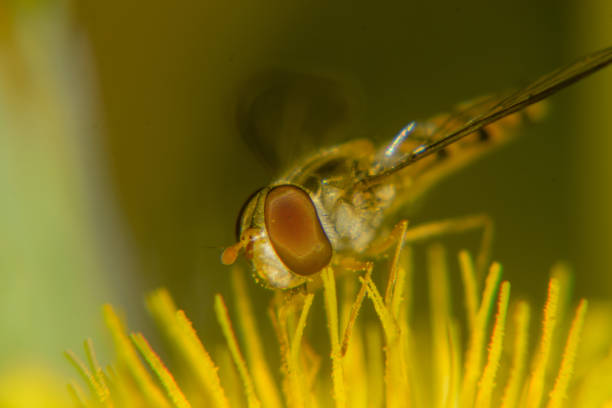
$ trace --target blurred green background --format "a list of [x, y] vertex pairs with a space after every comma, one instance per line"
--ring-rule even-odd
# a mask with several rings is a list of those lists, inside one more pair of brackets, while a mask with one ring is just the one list
[[[605, 1], [432, 2], [264, 2], [151, 2], [5, 1], [0, 3], [0, 327], [0, 378], [11, 378], [25, 366], [74, 375], [60, 355], [64, 348], [79, 349], [83, 338], [94, 337], [104, 360], [108, 358], [99, 309], [104, 301], [124, 309], [132, 327], [148, 331], [141, 300], [150, 289], [166, 285], [208, 339], [219, 335], [211, 310], [213, 293], [228, 291], [228, 269], [219, 263], [220, 248], [233, 243], [235, 218], [246, 197], [273, 177], [239, 137], [235, 111], [247, 81], [267, 70], [325, 73], [349, 83], [359, 97], [358, 135], [386, 140], [410, 120], [423, 119], [477, 96], [520, 86], [579, 56], [612, 44], [612, 6]], [[575, 291], [581, 296], [604, 298], [612, 296], [612, 217], [608, 214], [612, 204], [612, 69], [606, 70], [551, 99], [552, 113], [543, 123], [528, 127], [523, 138], [441, 184], [411, 217], [412, 224], [466, 214], [487, 213], [497, 222], [493, 256], [502, 263], [515, 293], [532, 298], [543, 294], [550, 266], [558, 259], [568, 260], [577, 272]], [[253, 285], [252, 291], [265, 303], [270, 293]]]

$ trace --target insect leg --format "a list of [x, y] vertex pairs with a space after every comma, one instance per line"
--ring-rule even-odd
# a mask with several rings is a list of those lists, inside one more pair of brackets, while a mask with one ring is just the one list
[[[384, 300], [385, 305], [392, 311], [393, 296], [398, 274], [399, 260], [402, 248], [405, 241], [405, 235], [408, 229], [408, 224], [405, 220], [398, 223], [395, 227], [393, 231], [381, 245], [381, 249], [385, 250], [397, 243], [392, 263]], [[341, 345], [341, 355], [344, 356], [347, 350], [353, 327], [366, 294], [368, 282], [370, 282], [373, 265], [371, 262], [365, 262], [356, 261], [362, 264], [366, 272], [360, 289], [351, 307], [350, 315], [345, 328]]]
[[[482, 235], [477, 257], [476, 262], [478, 276], [482, 276], [490, 259], [493, 236], [494, 225], [492, 219], [487, 215], [482, 214], [478, 215], [463, 216], [431, 222], [406, 229], [403, 235], [403, 244], [407, 244], [420, 242], [444, 235], [462, 233], [474, 230], [482, 230]], [[401, 224], [406, 222], [404, 220], [396, 225], [391, 233], [381, 242], [373, 244], [368, 251], [368, 255], [373, 256], [378, 256], [387, 251], [393, 243], [402, 237], [402, 231], [405, 227]], [[396, 248], [396, 258], [398, 253]]]

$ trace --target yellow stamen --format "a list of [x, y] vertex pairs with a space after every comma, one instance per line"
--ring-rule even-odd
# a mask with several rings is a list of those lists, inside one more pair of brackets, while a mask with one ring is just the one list
[[498, 310], [489, 346], [488, 360], [478, 386], [479, 389], [476, 400], [476, 407], [481, 408], [486, 408], [490, 406], [491, 398], [495, 385], [495, 379], [500, 362], [502, 352], [506, 317], [510, 292], [510, 283], [506, 281], [501, 284], [498, 306]]
[[527, 397], [527, 406], [530, 408], [536, 408], [540, 406], [543, 391], [547, 367], [552, 347], [554, 331], [556, 327], [558, 318], [558, 310], [560, 301], [559, 297], [562, 289], [559, 279], [551, 278], [549, 283], [548, 296], [545, 306], [541, 340], [531, 373]]
[[367, 356], [367, 369], [369, 386], [369, 390], [368, 394], [369, 398], [369, 406], [374, 407], [380, 407], [383, 405], [384, 397], [384, 367], [381, 350], [383, 349], [381, 334], [378, 325], [374, 325], [374, 323], [370, 323], [365, 329]]
[[307, 319], [314, 297], [314, 293], [311, 293], [306, 296], [304, 300], [304, 304], [298, 322], [295, 333], [292, 340], [291, 345], [291, 355], [293, 360], [297, 362], [299, 357], [300, 348], [304, 330], [306, 325]]
[[376, 312], [381, 322], [387, 343], [393, 342], [398, 333], [397, 324], [387, 308], [381, 295], [369, 276], [366, 276], [360, 279], [361, 282], [366, 284], [366, 291], [374, 306]]
[[458, 398], [460, 390], [461, 368], [461, 352], [460, 331], [457, 322], [450, 320], [448, 327], [448, 341], [450, 352], [450, 370], [449, 374], [450, 378], [449, 385], [449, 396], [446, 407], [451, 408], [457, 407], [458, 403]]
[[137, 333], [130, 336], [134, 344], [154, 372], [158, 377], [165, 389], [168, 396], [176, 408], [190, 408], [191, 406], [180, 389], [171, 373], [168, 370], [159, 357], [150, 346], [141, 333]]
[[110, 391], [107, 385], [105, 380], [103, 371], [98, 362], [95, 353], [92, 340], [88, 338], [85, 342], [84, 347], [89, 366], [96, 380], [100, 387], [101, 394], [100, 395], [100, 401], [105, 402], [109, 400], [110, 396]]
[[215, 310], [219, 324], [220, 324], [228, 345], [229, 349], [242, 381], [245, 391], [249, 408], [257, 408], [261, 406], [260, 402], [255, 393], [253, 382], [241, 352], [239, 348], [237, 340], [234, 333], [226, 306], [221, 295], [217, 294], [215, 297]]
[[511, 370], [502, 400], [502, 408], [511, 408], [515, 407], [518, 399], [518, 395], [523, 379], [527, 355], [529, 329], [530, 311], [529, 305], [525, 302], [518, 302], [514, 316], [515, 336]]
[[402, 252], [402, 259], [398, 268], [397, 279], [392, 296], [390, 307], [391, 313], [397, 321], [410, 315], [411, 307], [410, 297], [405, 295], [406, 291], [410, 289], [409, 285], [412, 272], [412, 252], [411, 247], [405, 246]]
[[478, 301], [479, 303], [475, 270], [472, 258], [467, 250], [464, 250], [459, 253], [459, 261], [464, 288], [465, 304], [467, 317], [469, 328], [471, 332], [474, 330], [474, 326], [478, 309]]
[[257, 328], [256, 320], [252, 309], [250, 300], [243, 276], [243, 271], [238, 268], [232, 268], [232, 282], [234, 290], [235, 305], [237, 309], [238, 323], [244, 340], [246, 356], [253, 375], [254, 382], [257, 393], [260, 397], [263, 406], [271, 408], [280, 408], [281, 406], [279, 391], [268, 366], [261, 340], [261, 336]]
[[395, 288], [397, 281], [397, 275], [399, 266], [400, 256], [402, 252], [406, 234], [408, 224], [405, 220], [399, 222], [394, 229], [397, 235], [397, 243], [389, 272], [389, 276], [385, 293], [385, 304], [388, 305], [391, 303], [391, 298], [392, 294], [395, 290]]
[[282, 297], [281, 292], [276, 292], [275, 307], [270, 309], [269, 313], [276, 333], [280, 348], [280, 353], [282, 360], [281, 372], [283, 373], [283, 390], [287, 406], [291, 408], [300, 408], [304, 407], [305, 399], [304, 393], [305, 389], [303, 385], [306, 381], [303, 374], [301, 364], [292, 358], [289, 337], [289, 319], [288, 314], [290, 309]]
[[177, 311], [173, 301], [167, 291], [162, 289], [154, 292], [148, 297], [147, 302], [149, 309], [157, 321], [160, 328], [164, 330], [178, 352], [182, 354], [184, 359], [195, 374], [195, 378], [203, 389], [207, 391], [215, 407], [229, 408], [229, 402], [221, 385], [217, 372], [217, 368], [206, 349], [199, 339], [189, 320], [182, 311]]
[[[354, 325], [356, 321], [364, 299], [366, 294], [366, 283], [362, 282], [360, 289], [355, 299], [350, 308], [350, 312], [344, 331], [340, 354], [343, 356], [346, 354], [351, 336]], [[372, 270], [371, 264], [366, 272], [366, 276], [370, 277]]]
[[331, 267], [327, 267], [321, 273], [324, 289], [325, 310], [327, 315], [328, 327], [331, 345], [332, 374], [333, 394], [337, 408], [342, 408], [346, 406], [346, 399], [344, 383], [344, 375], [342, 363], [342, 357], [339, 340], [338, 313], [338, 305], [336, 295], [335, 279], [333, 271]]
[[106, 324], [112, 334], [116, 349], [121, 363], [125, 365], [130, 375], [134, 380], [140, 389], [142, 394], [151, 406], [160, 407], [168, 407], [169, 404], [163, 393], [155, 383], [153, 379], [139, 358], [137, 352], [129, 339], [119, 318], [110, 305], [105, 305], [103, 309]]
[[104, 387], [100, 384], [95, 376], [91, 372], [83, 362], [71, 351], [67, 351], [63, 353], [69, 361], [76, 369], [90, 389], [91, 393], [95, 396], [97, 401], [100, 403], [104, 403], [108, 401], [107, 395], [105, 392]]
[[486, 334], [493, 303], [499, 284], [501, 276], [501, 266], [496, 263], [491, 265], [486, 281], [481, 303], [476, 316], [473, 330], [470, 335], [470, 341], [466, 355], [465, 369], [461, 392], [461, 406], [472, 406], [477, 381], [482, 369], [482, 351], [484, 348]]
[[76, 407], [81, 408], [87, 408], [87, 404], [85, 402], [85, 394], [80, 386], [72, 381], [67, 385], [68, 391]]
[[432, 246], [428, 249], [429, 293], [432, 335], [432, 350], [433, 373], [432, 384], [434, 392], [438, 399], [434, 402], [435, 406], [442, 407], [446, 406], [449, 397], [451, 361], [449, 340], [448, 335], [450, 311], [449, 299], [448, 276], [446, 261], [446, 253], [441, 245], [437, 244]]
[[548, 407], [551, 408], [561, 407], [566, 397], [566, 393], [572, 374], [580, 337], [586, 313], [588, 302], [583, 298], [579, 304], [574, 317], [564, 351], [560, 369], [550, 396]]
[[[233, 270], [234, 294], [236, 298], [236, 333], [222, 297], [215, 297], [215, 309], [226, 340], [214, 350], [225, 388], [221, 387], [217, 369], [184, 313], [178, 310], [165, 289], [156, 292], [148, 298], [148, 306], [176, 350], [176, 363], [181, 363], [181, 388], [141, 334], [132, 335], [131, 343], [119, 319], [109, 306], [105, 307], [105, 318], [115, 341], [119, 363], [102, 371], [90, 340], [85, 343], [86, 365], [70, 352], [66, 354], [89, 388], [87, 395], [75, 384], [69, 384], [69, 392], [76, 406], [89, 408], [135, 406], [176, 407], [205, 406], [226, 408], [230, 406], [312, 408], [332, 406], [358, 408], [377, 406], [395, 408], [426, 406], [436, 408], [541, 406], [548, 392], [548, 406], [605, 406], [612, 395], [609, 386], [612, 369], [612, 349], [600, 350], [604, 343], [609, 343], [608, 314], [602, 314], [603, 320], [585, 320], [587, 303], [581, 300], [571, 323], [560, 320], [568, 303], [571, 276], [564, 265], [553, 267], [541, 331], [531, 371], [526, 374], [530, 311], [526, 302], [519, 302], [514, 310], [511, 330], [506, 327], [511, 284], [501, 281], [501, 267], [496, 264], [491, 265], [482, 294], [477, 294], [475, 275], [470, 256], [464, 251], [459, 258], [467, 297], [465, 314], [472, 317], [468, 327], [469, 344], [462, 347], [462, 320], [452, 316], [451, 283], [443, 247], [433, 245], [428, 251], [429, 309], [431, 316], [431, 333], [423, 332], [422, 320], [411, 321], [411, 263], [406, 261], [410, 247], [404, 248], [388, 279], [383, 297], [368, 267], [363, 277], [341, 282], [343, 290], [337, 296], [334, 272], [330, 267], [321, 272], [325, 310], [328, 324], [330, 364], [320, 355], [316, 329], [309, 331], [306, 326], [322, 316], [311, 316], [315, 294], [306, 287], [277, 292], [269, 310], [278, 340], [273, 349], [280, 345], [282, 392], [266, 362], [268, 351], [262, 339], [243, 278], [238, 269]], [[359, 313], [366, 295], [371, 300], [380, 323], [362, 321], [368, 313]], [[570, 323], [564, 350], [558, 344], [556, 332]], [[503, 341], [507, 329], [512, 336], [511, 342]], [[507, 381], [503, 387], [496, 387], [497, 378]], [[579, 347], [584, 351], [577, 355], [580, 336], [585, 338]], [[496, 304], [495, 323], [489, 325]], [[244, 342], [244, 358], [237, 338]], [[550, 370], [560, 364], [556, 376]]]

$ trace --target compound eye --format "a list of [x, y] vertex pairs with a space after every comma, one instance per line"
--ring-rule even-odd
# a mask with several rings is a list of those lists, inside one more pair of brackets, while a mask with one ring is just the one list
[[332, 255], [332, 247], [322, 228], [313, 203], [307, 193], [295, 186], [289, 185], [277, 186], [269, 191], [266, 198], [264, 210], [265, 224], [272, 245], [282, 262], [293, 272], [302, 276], [307, 276], [318, 272], [330, 263]]

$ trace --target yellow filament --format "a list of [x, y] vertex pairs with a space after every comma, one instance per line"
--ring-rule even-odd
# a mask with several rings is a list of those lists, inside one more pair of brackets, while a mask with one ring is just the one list
[[[608, 349], [605, 356], [598, 355], [594, 367], [590, 369], [585, 378], [583, 378], [576, 397], [575, 406], [586, 407], [604, 406], [606, 401], [612, 402], [612, 387], [609, 386], [612, 384], [612, 347], [608, 345]], [[583, 334], [585, 338], [593, 336], [592, 331], [594, 329], [600, 331], [602, 327], [609, 325], [610, 319], [608, 306], [604, 306], [606, 316], [601, 320], [603, 316], [597, 316], [599, 312], [596, 305], [595, 313], [590, 313], [590, 318], [587, 322], [587, 326], [590, 326], [588, 331]], [[594, 346], [585, 341], [585, 348], [593, 348]], [[610, 337], [605, 338], [610, 339]]]
[[229, 403], [222, 387], [217, 373], [217, 369], [209, 354], [200, 340], [192, 326], [191, 322], [186, 316], [182, 310], [175, 312], [177, 327], [180, 330], [176, 339], [182, 347], [184, 354], [185, 360], [190, 363], [200, 381], [209, 392], [217, 407], [229, 407]]
[[407, 228], [408, 223], [404, 220], [399, 222], [395, 227], [392, 234], [397, 235], [397, 243], [393, 258], [391, 264], [387, 286], [385, 292], [385, 304], [388, 305], [391, 303], [391, 297], [393, 292], [394, 292], [397, 281], [397, 276], [399, 264], [400, 257], [405, 239]]
[[73, 401], [74, 405], [80, 408], [87, 408], [85, 401], [84, 393], [79, 385], [71, 381], [67, 386], [68, 391]]
[[402, 311], [401, 307], [404, 300], [403, 294], [404, 292], [406, 275], [407, 273], [405, 268], [399, 266], [397, 274], [397, 280], [395, 285], [395, 289], [393, 292], [389, 308], [393, 317], [398, 320]]
[[485, 287], [480, 305], [470, 337], [470, 341], [466, 355], [465, 367], [460, 400], [462, 406], [472, 406], [477, 381], [482, 369], [482, 357], [489, 318], [501, 276], [501, 266], [495, 262], [491, 266], [485, 282]]
[[109, 400], [110, 396], [110, 391], [106, 383], [102, 369], [99, 365], [95, 353], [92, 340], [91, 339], [87, 339], [84, 344], [84, 347], [88, 362], [90, 368], [96, 380], [100, 387], [100, 401], [105, 402]]
[[332, 372], [333, 394], [337, 408], [342, 408], [346, 406], [346, 399], [344, 381], [344, 376], [339, 338], [338, 315], [338, 305], [336, 295], [335, 278], [332, 268], [328, 267], [321, 272], [324, 288], [325, 312], [326, 310], [331, 347]]
[[229, 403], [220, 382], [217, 372], [217, 368], [198, 337], [189, 320], [182, 311], [177, 311], [173, 301], [166, 290], [162, 289], [154, 292], [147, 299], [148, 307], [160, 326], [166, 333], [178, 352], [182, 354], [184, 359], [190, 366], [203, 389], [207, 390], [215, 407], [229, 408]]
[[190, 408], [191, 406], [180, 389], [171, 373], [168, 370], [159, 357], [154, 351], [141, 333], [131, 334], [131, 338], [136, 347], [147, 362], [153, 371], [158, 377], [165, 389], [168, 396], [176, 408]]
[[401, 315], [410, 316], [410, 309], [411, 305], [409, 301], [406, 301], [404, 294], [408, 288], [409, 278], [412, 272], [412, 252], [410, 246], [404, 246], [402, 253], [402, 260], [398, 268], [397, 279], [392, 296], [390, 307], [391, 313], [396, 320], [400, 319]]
[[302, 310], [298, 322], [295, 333], [292, 340], [291, 345], [291, 357], [293, 361], [297, 362], [299, 358], [300, 346], [302, 341], [304, 329], [305, 329], [308, 315], [314, 298], [314, 293], [311, 293], [306, 296]]
[[376, 312], [381, 322], [386, 339], [388, 344], [394, 341], [394, 340], [397, 335], [397, 324], [389, 311], [385, 305], [384, 301], [370, 277], [366, 276], [364, 278], [360, 278], [361, 282], [366, 283], [366, 291], [374, 306]]
[[[609, 380], [612, 364], [612, 348], [607, 356], [599, 354], [601, 343], [609, 339], [606, 323], [589, 321], [585, 323], [587, 304], [583, 299], [575, 311], [561, 355], [556, 333], [567, 302], [571, 277], [563, 265], [553, 268], [539, 341], [530, 372], [526, 373], [530, 312], [528, 304], [520, 301], [512, 313], [511, 330], [506, 327], [511, 284], [501, 281], [501, 267], [495, 263], [491, 266], [482, 291], [477, 293], [475, 270], [468, 252], [459, 253], [459, 261], [465, 288], [465, 308], [469, 323], [469, 344], [462, 348], [460, 324], [453, 316], [449, 276], [443, 247], [433, 245], [428, 251], [429, 306], [431, 322], [431, 334], [416, 330], [409, 313], [412, 270], [407, 262], [395, 260], [384, 293], [373, 283], [371, 269], [366, 269], [364, 276], [346, 283], [338, 296], [333, 269], [327, 268], [321, 272], [324, 302], [330, 341], [330, 364], [325, 365], [306, 335], [315, 295], [298, 290], [278, 291], [269, 313], [280, 344], [282, 394], [265, 357], [267, 350], [257, 326], [257, 321], [242, 274], [235, 268], [233, 280], [237, 316], [235, 332], [222, 296], [215, 297], [215, 310], [226, 341], [215, 349], [225, 387], [221, 387], [216, 367], [184, 313], [178, 310], [166, 291], [160, 290], [148, 298], [148, 306], [185, 363], [189, 402], [163, 363], [140, 334], [127, 336], [120, 320], [109, 306], [104, 307], [105, 317], [116, 345], [119, 364], [102, 371], [90, 340], [85, 342], [86, 364], [68, 351], [66, 356], [85, 380], [83, 390], [75, 383], [67, 386], [75, 405], [81, 407], [145, 406], [186, 408], [191, 405], [229, 408], [229, 406], [311, 408], [331, 406], [358, 408], [372, 407], [401, 408], [411, 406], [441, 408], [476, 407], [540, 407], [548, 396], [547, 407], [576, 406], [611, 406]], [[380, 323], [359, 321], [365, 295], [371, 300]], [[579, 342], [587, 357], [577, 361]], [[595, 340], [583, 327], [599, 331]], [[502, 388], [495, 385], [500, 378], [508, 378]], [[244, 358], [236, 335], [244, 342]], [[550, 369], [560, 362], [555, 378]], [[588, 368], [592, 361], [598, 361], [597, 370]], [[505, 342], [506, 329], [512, 336]], [[496, 308], [494, 323], [489, 323]], [[405, 249], [398, 255], [405, 259]]]
[[510, 292], [510, 282], [504, 281], [501, 286], [498, 305], [498, 309], [489, 346], [488, 360], [477, 388], [479, 388], [476, 400], [476, 407], [481, 408], [486, 408], [490, 406], [491, 398], [495, 385], [495, 379], [500, 362], [502, 352], [505, 329], [505, 324]]
[[548, 296], [545, 306], [541, 340], [531, 373], [527, 397], [527, 407], [532, 408], [538, 408], [540, 404], [543, 392], [546, 373], [548, 362], [552, 347], [553, 338], [553, 334], [557, 324], [561, 288], [559, 280], [555, 278], [551, 278], [549, 283]]
[[383, 348], [380, 331], [374, 323], [370, 323], [365, 329], [367, 356], [367, 369], [369, 388], [368, 396], [369, 398], [369, 406], [374, 407], [380, 407], [383, 405], [384, 397], [384, 373], [382, 355], [381, 351]]
[[301, 395], [301, 391], [297, 377], [296, 379], [297, 374], [291, 366], [291, 359], [288, 334], [286, 324], [286, 318], [283, 312], [283, 307], [278, 305], [280, 296], [279, 292], [276, 292], [276, 304], [268, 310], [269, 316], [279, 343], [281, 362], [281, 371], [283, 375], [282, 389], [284, 393], [287, 406], [291, 408], [301, 408], [303, 405], [303, 399]]
[[317, 382], [321, 379], [321, 374], [320, 372], [322, 360], [321, 355], [320, 357], [306, 341], [302, 346], [304, 352], [302, 356], [302, 363], [308, 362], [308, 365], [305, 369], [305, 374], [303, 382], [308, 385], [309, 394], [308, 395], [308, 402], [311, 408], [318, 408], [318, 401], [314, 393], [315, 390], [313, 388]]
[[[292, 341], [291, 346], [292, 365], [298, 370], [299, 376], [297, 379], [301, 388], [300, 393], [312, 389], [311, 385], [315, 380], [320, 364], [320, 358], [314, 363], [312, 358], [306, 358], [305, 354], [300, 354], [302, 347], [303, 339], [303, 335], [306, 325], [309, 313], [314, 297], [314, 293], [311, 293], [306, 296]], [[302, 374], [309, 369], [307, 362], [312, 364], [312, 371], [309, 376]], [[303, 344], [307, 347], [307, 342]], [[311, 400], [310, 405], [314, 405]], [[316, 399], [310, 398], [314, 401]]]
[[458, 324], [453, 321], [449, 321], [448, 330], [448, 340], [450, 352], [450, 367], [449, 396], [446, 407], [451, 408], [457, 407], [460, 388], [461, 368], [461, 354], [460, 337]]
[[369, 407], [368, 402], [369, 387], [367, 374], [366, 359], [363, 341], [362, 330], [357, 330], [351, 338], [351, 347], [343, 359], [345, 372], [351, 374], [346, 376], [347, 388], [351, 392], [347, 392], [347, 406], [354, 408], [365, 408]]
[[221, 295], [217, 294], [215, 297], [215, 310], [219, 324], [220, 324], [231, 354], [243, 384], [249, 408], [257, 408], [261, 406], [260, 402], [255, 393], [253, 382], [241, 352], [239, 348], [237, 340], [234, 333], [226, 306]]
[[468, 323], [470, 331], [474, 331], [474, 326], [478, 309], [478, 302], [479, 302], [477, 289], [476, 276], [473, 260], [468, 251], [462, 250], [459, 254], [459, 261], [464, 288], [465, 304]]
[[142, 394], [152, 407], [168, 407], [169, 405], [164, 395], [155, 383], [153, 379], [139, 358], [137, 353], [133, 345], [125, 332], [123, 325], [111, 306], [107, 304], [103, 309], [105, 321], [108, 328], [112, 335], [119, 358], [122, 364], [124, 364], [140, 389]]
[[561, 407], [566, 395], [567, 389], [573, 372], [573, 368], [580, 337], [584, 323], [588, 303], [584, 298], [580, 302], [571, 325], [568, 338], [564, 350], [560, 369], [550, 396], [548, 407], [551, 408]]
[[525, 302], [519, 302], [516, 307], [514, 318], [515, 336], [511, 370], [507, 384], [505, 388], [502, 400], [502, 408], [511, 408], [515, 407], [518, 399], [518, 395], [523, 379], [527, 353], [529, 329], [530, 311], [529, 305]]
[[[95, 396], [97, 401], [101, 403], [109, 402], [107, 393], [105, 393], [104, 387], [100, 384], [96, 378], [85, 365], [72, 351], [67, 351], [63, 354], [76, 369], [90, 389], [91, 393]], [[108, 404], [108, 405], [112, 406], [112, 404]]]
[[395, 382], [396, 392], [393, 393], [399, 397], [399, 406], [411, 405], [408, 403], [411, 399], [412, 388], [409, 383], [407, 361], [409, 353], [409, 343], [410, 345], [408, 323], [405, 319], [399, 322], [398, 333], [398, 340], [393, 344], [388, 344], [387, 360], [391, 362], [387, 376], [391, 375], [394, 377], [391, 381]]
[[[385, 372], [384, 376], [386, 391], [387, 403], [387, 407], [394, 407], [405, 406], [407, 402], [409, 389], [408, 385], [405, 349], [405, 342], [402, 341], [400, 327], [394, 318], [390, 309], [369, 276], [360, 279], [366, 286], [366, 291], [372, 302], [379, 318], [385, 334]], [[396, 296], [400, 297], [403, 290], [403, 282], [401, 288], [397, 287], [392, 291], [391, 297]], [[392, 304], [398, 300], [391, 299], [388, 301]], [[391, 274], [390, 279], [396, 279], [395, 275]], [[406, 323], [404, 326], [406, 331], [408, 326]]]
[[448, 321], [450, 313], [449, 299], [448, 278], [447, 269], [445, 259], [446, 255], [442, 246], [438, 244], [430, 247], [428, 251], [429, 273], [429, 293], [432, 335], [432, 348], [433, 376], [432, 383], [434, 394], [438, 397], [434, 405], [440, 407], [444, 407], [447, 403], [449, 396], [451, 363], [449, 339], [448, 336]]
[[557, 262], [552, 267], [550, 273], [550, 277], [556, 279], [559, 283], [559, 301], [557, 309], [557, 316], [563, 317], [568, 315], [571, 304], [570, 304], [573, 280], [573, 274], [568, 264], [564, 262]]
[[[309, 386], [311, 380], [315, 374], [308, 375], [304, 373], [308, 367], [304, 368], [302, 364], [304, 355], [299, 352], [303, 350], [302, 343], [303, 333], [314, 296], [314, 294], [308, 294], [304, 300], [301, 312], [296, 326], [291, 324], [294, 319], [295, 307], [295, 298], [284, 299], [277, 308], [276, 315], [273, 315], [273, 319], [281, 347], [281, 355], [283, 358], [283, 369], [285, 377], [284, 386], [285, 393], [288, 406], [296, 408], [304, 407], [307, 399], [306, 392], [310, 387]], [[289, 338], [290, 338], [289, 331], [295, 326], [295, 330], [290, 345]], [[277, 291], [277, 301], [280, 300], [280, 293]]]
[[[350, 312], [344, 331], [340, 354], [343, 356], [346, 354], [351, 336], [354, 325], [356, 321], [364, 299], [366, 292], [366, 283], [363, 281], [361, 287], [355, 299], [350, 308]], [[366, 271], [366, 276], [371, 276], [372, 266]]]
[[250, 298], [244, 280], [242, 270], [236, 267], [232, 269], [232, 280], [234, 291], [235, 304], [237, 309], [238, 323], [241, 332], [243, 336], [245, 347], [245, 353], [252, 372], [256, 390], [262, 401], [262, 405], [268, 408], [281, 408], [281, 403], [278, 389], [268, 366], [264, 351], [262, 346], [260, 333], [257, 328], [256, 321], [251, 305]]

